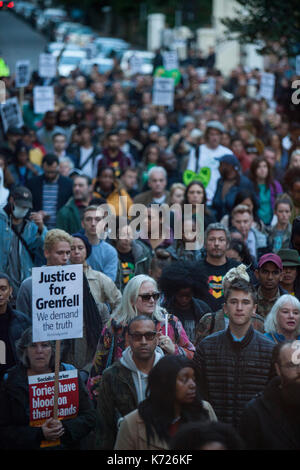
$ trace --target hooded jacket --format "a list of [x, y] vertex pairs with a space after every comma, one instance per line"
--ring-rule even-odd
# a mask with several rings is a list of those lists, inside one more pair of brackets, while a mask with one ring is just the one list
[[[96, 446], [97, 450], [102, 450], [113, 449], [118, 429], [118, 423], [121, 418], [137, 408], [139, 402], [145, 398], [145, 391], [147, 383], [147, 375], [138, 370], [132, 358], [131, 348], [127, 347], [123, 353], [121, 359], [105, 370], [100, 383], [97, 407]], [[153, 366], [164, 356], [163, 351], [158, 346], [155, 351], [155, 358]]]

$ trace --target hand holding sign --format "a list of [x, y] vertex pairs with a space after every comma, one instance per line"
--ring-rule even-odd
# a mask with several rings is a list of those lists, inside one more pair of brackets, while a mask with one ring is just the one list
[[64, 428], [61, 422], [62, 421], [57, 420], [53, 418], [49, 418], [44, 424], [41, 428], [44, 436], [46, 440], [50, 441], [54, 441], [59, 439], [64, 433]]

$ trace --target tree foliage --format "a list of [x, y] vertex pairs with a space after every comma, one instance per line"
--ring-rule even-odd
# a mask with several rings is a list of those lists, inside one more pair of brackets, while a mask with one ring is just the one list
[[282, 53], [292, 57], [300, 53], [300, 15], [299, 0], [237, 0], [238, 8], [237, 7], [238, 15], [234, 18], [226, 18], [221, 21], [227, 28], [226, 33], [227, 39], [237, 39], [242, 44], [252, 43], [258, 46], [258, 50], [261, 54]]

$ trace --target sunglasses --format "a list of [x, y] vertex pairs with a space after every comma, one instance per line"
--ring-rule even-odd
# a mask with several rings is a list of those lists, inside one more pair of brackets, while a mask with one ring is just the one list
[[143, 294], [139, 295], [140, 298], [141, 296], [142, 301], [145, 302], [150, 301], [150, 300], [152, 297], [154, 301], [157, 301], [159, 299], [160, 295], [160, 293], [158, 292], [153, 292], [155, 293]]
[[132, 337], [133, 341], [141, 341], [143, 337], [147, 340], [145, 341], [150, 341], [154, 339], [156, 335], [156, 331], [151, 331], [153, 332], [147, 332], [143, 334], [144, 333], [127, 333]]

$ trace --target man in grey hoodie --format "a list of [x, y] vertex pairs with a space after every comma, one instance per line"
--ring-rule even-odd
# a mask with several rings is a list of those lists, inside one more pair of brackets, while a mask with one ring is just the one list
[[108, 450], [113, 449], [118, 429], [118, 423], [119, 419], [137, 408], [138, 404], [145, 399], [148, 375], [153, 366], [164, 356], [162, 349], [157, 346], [158, 342], [157, 334], [154, 323], [149, 317], [141, 315], [134, 318], [128, 325], [128, 339], [129, 345], [124, 351], [120, 360], [115, 363], [104, 371], [100, 384], [97, 407], [97, 419], [95, 449], [100, 450]]

